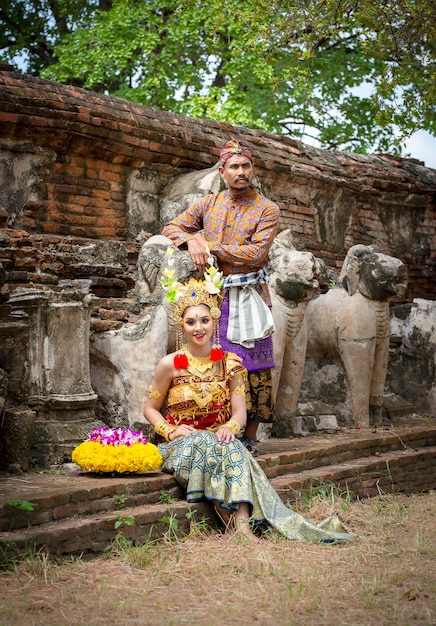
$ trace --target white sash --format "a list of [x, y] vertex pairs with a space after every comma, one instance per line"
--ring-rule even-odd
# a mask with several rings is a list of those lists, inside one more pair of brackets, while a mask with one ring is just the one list
[[229, 319], [227, 333], [227, 338], [230, 342], [239, 344], [246, 348], [254, 347], [255, 341], [270, 336], [274, 331], [274, 325], [271, 310], [264, 302], [254, 287], [255, 283], [266, 283], [266, 270], [261, 270], [247, 274], [235, 274], [225, 277], [224, 288], [229, 289]]

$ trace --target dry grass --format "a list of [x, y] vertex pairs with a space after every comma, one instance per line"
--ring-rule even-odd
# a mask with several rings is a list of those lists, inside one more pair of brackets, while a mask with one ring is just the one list
[[[50, 626], [89, 624], [93, 626], [117, 624], [178, 625], [264, 624], [269, 625], [394, 625], [436, 624], [436, 545], [434, 538], [436, 523], [436, 492], [427, 494], [411, 496], [389, 496], [353, 503], [349, 506], [336, 502], [335, 507], [348, 528], [359, 535], [358, 540], [341, 544], [302, 544], [275, 538], [259, 546], [236, 540], [224, 540], [213, 533], [194, 532], [187, 540], [152, 542], [135, 548], [126, 548], [122, 542], [106, 556], [95, 560], [54, 564], [43, 556], [31, 558], [12, 571], [0, 574], [0, 623], [4, 626], [27, 624]], [[318, 501], [307, 516], [314, 518], [333, 512], [325, 502]]]

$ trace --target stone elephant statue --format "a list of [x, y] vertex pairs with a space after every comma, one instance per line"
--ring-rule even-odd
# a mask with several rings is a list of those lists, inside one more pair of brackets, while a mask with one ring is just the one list
[[276, 400], [276, 409], [277, 420], [273, 428], [273, 435], [278, 436], [289, 435], [292, 429], [288, 419], [294, 415], [297, 406], [301, 380], [300, 364], [305, 362], [307, 339], [307, 328], [305, 315], [307, 304], [318, 290], [320, 278], [324, 269], [323, 263], [310, 252], [296, 250], [292, 244], [291, 230], [281, 232], [274, 240], [269, 253], [270, 271], [268, 281], [271, 296], [273, 317], [275, 328], [273, 339], [275, 368], [273, 370], [273, 387]]
[[[348, 404], [351, 408], [351, 415], [354, 425], [370, 427], [370, 411], [377, 421], [381, 418], [382, 400], [387, 371], [390, 332], [389, 301], [403, 291], [407, 284], [407, 267], [397, 258], [385, 255], [366, 245], [356, 245], [348, 250], [337, 286], [311, 300], [307, 305], [306, 314], [308, 337], [306, 358], [317, 357], [339, 362], [343, 368], [348, 388]], [[302, 374], [304, 364], [301, 360], [299, 368]]]

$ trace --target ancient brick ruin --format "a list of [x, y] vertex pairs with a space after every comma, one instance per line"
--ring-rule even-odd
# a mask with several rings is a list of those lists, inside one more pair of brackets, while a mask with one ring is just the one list
[[[436, 172], [417, 160], [380, 155], [371, 156], [319, 150], [288, 138], [211, 121], [180, 116], [91, 92], [16, 73], [7, 66], [0, 66], [0, 260], [4, 278], [1, 293], [2, 321], [11, 313], [11, 295], [17, 289], [56, 290], [63, 281], [86, 280], [92, 297], [90, 333], [101, 333], [135, 323], [141, 311], [134, 295], [138, 254], [143, 242], [162, 228], [161, 200], [167, 186], [179, 175], [215, 166], [222, 143], [234, 134], [249, 141], [254, 149], [256, 174], [264, 193], [280, 205], [282, 230], [291, 228], [298, 248], [308, 250], [324, 261], [333, 274], [338, 274], [347, 251], [353, 244], [377, 244], [384, 252], [402, 259], [410, 273], [407, 293], [395, 306], [409, 307], [414, 299], [436, 300]], [[14, 319], [2, 333], [3, 345], [0, 355], [0, 368], [8, 371], [12, 351], [27, 338], [25, 321]], [[17, 402], [26, 404], [20, 385], [20, 371], [9, 371], [9, 392]]]

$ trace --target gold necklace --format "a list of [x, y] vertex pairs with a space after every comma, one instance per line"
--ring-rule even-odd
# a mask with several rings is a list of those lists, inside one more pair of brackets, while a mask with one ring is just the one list
[[201, 377], [208, 376], [212, 375], [216, 373], [216, 362], [210, 359], [210, 355], [206, 357], [197, 357], [191, 354], [187, 348], [187, 346], [184, 346], [183, 349], [188, 359], [188, 364], [187, 371], [196, 376]]

